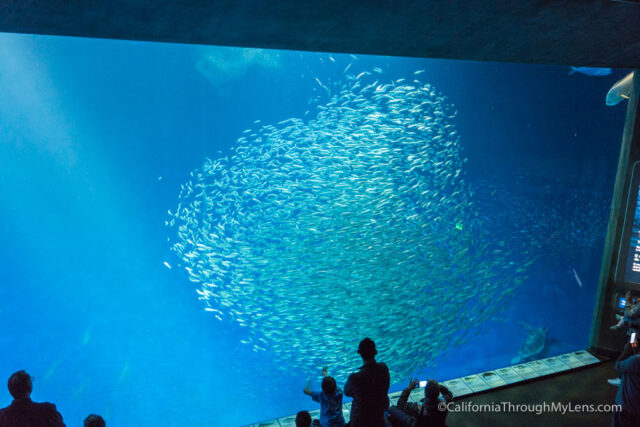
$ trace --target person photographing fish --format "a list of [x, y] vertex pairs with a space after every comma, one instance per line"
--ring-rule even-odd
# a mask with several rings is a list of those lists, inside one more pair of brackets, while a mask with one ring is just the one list
[[615, 367], [616, 370], [621, 377], [621, 383], [615, 400], [617, 404], [621, 406], [622, 410], [613, 413], [613, 421], [612, 425], [615, 427], [627, 427], [638, 426], [637, 422], [640, 418], [640, 354], [638, 354], [638, 342], [639, 334], [635, 332], [631, 334], [628, 346], [625, 346], [625, 350], [617, 361]]
[[617, 315], [618, 323], [611, 327], [612, 330], [619, 329], [626, 325], [629, 329], [626, 334], [630, 336], [634, 332], [639, 332], [635, 329], [640, 327], [640, 306], [629, 290], [625, 295], [625, 303], [622, 315]]
[[[631, 335], [640, 331], [640, 304], [637, 303], [629, 290], [625, 296], [625, 303], [623, 311], [621, 315], [617, 315], [619, 322], [609, 329], [615, 330], [623, 328], [624, 326], [628, 326], [625, 337], [625, 342], [623, 350], [623, 354], [628, 351], [628, 347], [630, 347], [630, 339]], [[608, 379], [609, 384], [616, 386], [620, 386], [621, 382], [620, 378]]]
[[[416, 379], [410, 379], [409, 385], [403, 391], [397, 402], [397, 406], [393, 406], [389, 408], [390, 417], [394, 426], [399, 425], [409, 427], [446, 427], [446, 418], [448, 413], [447, 406], [453, 399], [451, 391], [445, 386], [432, 379], [424, 382], [424, 398], [420, 404], [408, 401], [411, 392], [422, 384]], [[440, 400], [441, 394], [444, 400]]]

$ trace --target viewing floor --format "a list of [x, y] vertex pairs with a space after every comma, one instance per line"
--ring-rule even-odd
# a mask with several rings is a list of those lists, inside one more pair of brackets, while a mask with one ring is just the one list
[[[599, 364], [602, 361], [587, 351], [583, 350], [564, 354], [539, 360], [532, 361], [494, 370], [448, 380], [442, 382], [452, 393], [455, 399], [469, 397], [478, 393], [485, 392], [528, 381]], [[252, 424], [242, 427], [295, 427], [295, 414], [277, 419]], [[424, 388], [417, 388], [410, 394], [409, 401], [419, 403], [424, 397]], [[349, 421], [351, 402], [342, 405], [345, 422]], [[402, 391], [398, 391], [388, 394], [392, 406], [396, 403]], [[320, 418], [320, 408], [310, 412], [312, 419]], [[602, 388], [612, 387], [603, 382]], [[513, 401], [514, 404], [519, 404], [524, 402]]]

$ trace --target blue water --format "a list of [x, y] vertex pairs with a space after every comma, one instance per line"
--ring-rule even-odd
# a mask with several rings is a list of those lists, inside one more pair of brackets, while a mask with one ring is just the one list
[[[205, 159], [224, 156], [254, 120], [271, 123], [302, 116], [320, 89], [316, 81], [341, 81], [350, 62], [355, 73], [380, 67], [389, 79], [410, 76], [416, 70], [455, 106], [468, 183], [474, 188], [478, 215], [488, 218], [496, 244], [519, 226], [526, 228], [511, 250], [534, 260], [523, 283], [505, 304], [504, 313], [474, 329], [464, 346], [451, 345], [440, 363], [413, 374], [441, 380], [509, 365], [526, 336], [520, 321], [550, 328], [547, 356], [587, 347], [612, 188], [624, 119], [624, 104], [607, 108], [603, 100], [609, 87], [625, 74], [621, 69], [606, 77], [567, 75], [570, 68], [435, 60], [271, 51], [21, 35], [0, 35], [0, 278], [0, 380], [23, 368], [35, 377], [33, 400], [55, 402], [68, 424], [77, 426], [89, 412], [104, 414], [109, 425], [240, 425], [317, 408], [301, 391], [308, 375], [297, 370], [273, 370], [283, 363], [268, 351], [255, 353], [241, 343], [245, 331], [230, 319], [219, 321], [208, 312], [168, 246], [167, 211], [175, 208], [180, 188]], [[0, 389], [0, 405], [10, 404], [10, 394]], [[461, 325], [474, 316], [468, 310], [459, 312]], [[405, 386], [404, 380], [392, 386], [394, 391]]]

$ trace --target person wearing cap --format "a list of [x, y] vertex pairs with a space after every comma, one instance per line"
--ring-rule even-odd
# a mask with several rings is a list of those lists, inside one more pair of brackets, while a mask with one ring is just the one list
[[621, 406], [622, 410], [613, 412], [612, 426], [617, 427], [628, 427], [637, 426], [640, 419], [640, 354], [638, 354], [638, 337], [636, 334], [635, 338], [625, 350], [616, 363], [615, 368], [622, 380], [615, 400], [617, 404]]
[[0, 410], [0, 427], [65, 427], [62, 416], [57, 410], [55, 405], [50, 403], [37, 403], [32, 401], [30, 397], [33, 385], [33, 379], [26, 371], [22, 370], [12, 374], [8, 381], [8, 389], [14, 399], [12, 403], [7, 407]]
[[344, 394], [353, 398], [351, 409], [350, 422], [351, 427], [385, 427], [385, 412], [389, 406], [388, 391], [390, 384], [390, 376], [388, 367], [383, 363], [376, 362], [375, 357], [377, 353], [374, 342], [370, 338], [365, 338], [359, 344], [358, 351], [364, 363], [358, 371], [349, 376], [344, 387]]
[[[424, 391], [425, 397], [422, 404], [407, 402], [411, 391], [418, 387], [419, 383], [418, 379], [412, 379], [407, 387], [403, 391], [397, 402], [397, 407], [412, 418], [405, 421], [405, 425], [419, 427], [446, 427], [445, 423], [448, 412], [446, 406], [453, 398], [452, 393], [443, 385], [432, 379], [428, 380]], [[439, 397], [441, 394], [444, 399], [444, 406]]]

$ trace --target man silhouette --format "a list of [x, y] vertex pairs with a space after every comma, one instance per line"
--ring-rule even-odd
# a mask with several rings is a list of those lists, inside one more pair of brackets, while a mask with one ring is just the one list
[[390, 384], [390, 374], [386, 364], [376, 362], [375, 357], [377, 353], [374, 342], [370, 338], [365, 338], [360, 342], [358, 351], [364, 363], [357, 372], [350, 375], [344, 387], [344, 394], [353, 398], [350, 422], [351, 427], [385, 427], [385, 422], [384, 412], [389, 406], [388, 391]]
[[14, 399], [12, 403], [7, 408], [0, 409], [0, 427], [65, 427], [62, 417], [53, 404], [49, 403], [36, 403], [32, 401], [30, 397], [32, 390], [33, 378], [26, 372], [23, 370], [13, 373], [8, 381], [8, 389]]

